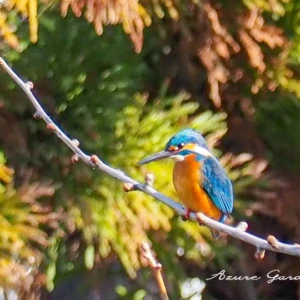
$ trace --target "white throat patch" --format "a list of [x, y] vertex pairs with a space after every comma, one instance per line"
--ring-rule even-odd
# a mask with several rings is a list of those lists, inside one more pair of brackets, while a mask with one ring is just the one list
[[170, 157], [170, 158], [176, 162], [179, 162], [184, 161], [185, 157], [183, 155], [177, 154], [178, 155], [174, 155]]

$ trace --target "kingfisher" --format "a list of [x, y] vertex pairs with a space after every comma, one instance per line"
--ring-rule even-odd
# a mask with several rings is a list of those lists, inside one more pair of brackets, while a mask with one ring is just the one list
[[[203, 136], [193, 129], [184, 129], [172, 137], [166, 145], [164, 150], [140, 161], [139, 165], [146, 164], [155, 161], [167, 158], [172, 158], [175, 162], [173, 173], [173, 184], [179, 198], [186, 208], [186, 218], [188, 219], [191, 212], [200, 212], [213, 219], [223, 223], [233, 210], [233, 190], [231, 182], [220, 163], [210, 150]], [[220, 232], [216, 230], [212, 229], [212, 234], [214, 238], [219, 238]]]

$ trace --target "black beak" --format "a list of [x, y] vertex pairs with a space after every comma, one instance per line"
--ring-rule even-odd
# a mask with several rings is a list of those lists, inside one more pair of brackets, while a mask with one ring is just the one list
[[175, 154], [174, 152], [166, 151], [162, 151], [149, 157], [142, 160], [138, 163], [138, 165], [142, 165], [155, 161], [170, 157], [171, 156]]

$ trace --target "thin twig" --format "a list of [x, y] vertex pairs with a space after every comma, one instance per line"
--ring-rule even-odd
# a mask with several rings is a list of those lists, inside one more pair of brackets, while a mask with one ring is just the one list
[[141, 246], [142, 254], [144, 258], [148, 261], [148, 263], [152, 270], [156, 280], [160, 293], [161, 299], [164, 300], [169, 300], [169, 299], [165, 285], [163, 278], [161, 273], [162, 267], [161, 263], [157, 262], [153, 255], [150, 247], [148, 243], [144, 242]]
[[[147, 184], [140, 183], [126, 175], [122, 171], [112, 168], [104, 163], [95, 155], [90, 156], [84, 153], [78, 146], [78, 141], [74, 142], [54, 123], [41, 106], [31, 91], [32, 83], [25, 83], [20, 78], [8, 65], [0, 56], [0, 64], [3, 68], [20, 87], [26, 94], [36, 110], [36, 114], [34, 115], [41, 117], [47, 124], [47, 128], [52, 131], [74, 152], [76, 160], [80, 159], [91, 167], [95, 167], [113, 177], [127, 184], [130, 188], [125, 190], [139, 190], [151, 196], [165, 204], [177, 212], [180, 216], [186, 216], [186, 209], [181, 205], [170, 198], [160, 193]], [[270, 243], [262, 238], [259, 238], [240, 229], [241, 228], [232, 227], [209, 218], [201, 213], [190, 213], [190, 219], [204, 224], [209, 227], [219, 230], [233, 237], [253, 245], [260, 251], [263, 249], [300, 257], [300, 244], [286, 244], [278, 241]]]

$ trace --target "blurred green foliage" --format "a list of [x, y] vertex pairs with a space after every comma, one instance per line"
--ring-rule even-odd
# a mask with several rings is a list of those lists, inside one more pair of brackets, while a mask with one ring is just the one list
[[[299, 157], [297, 153], [300, 149], [300, 145], [299, 140], [294, 133], [298, 131], [299, 127], [298, 119], [300, 110], [300, 103], [298, 99], [290, 100], [288, 101], [280, 99], [266, 101], [260, 105], [257, 115], [256, 114], [258, 127], [265, 128], [262, 132], [268, 151], [269, 158], [277, 168], [296, 171], [299, 170], [300, 164]], [[274, 143], [273, 141], [274, 136], [280, 138], [280, 142]], [[267, 126], [271, 122], [273, 126]], [[285, 157], [289, 157], [288, 161]]]

